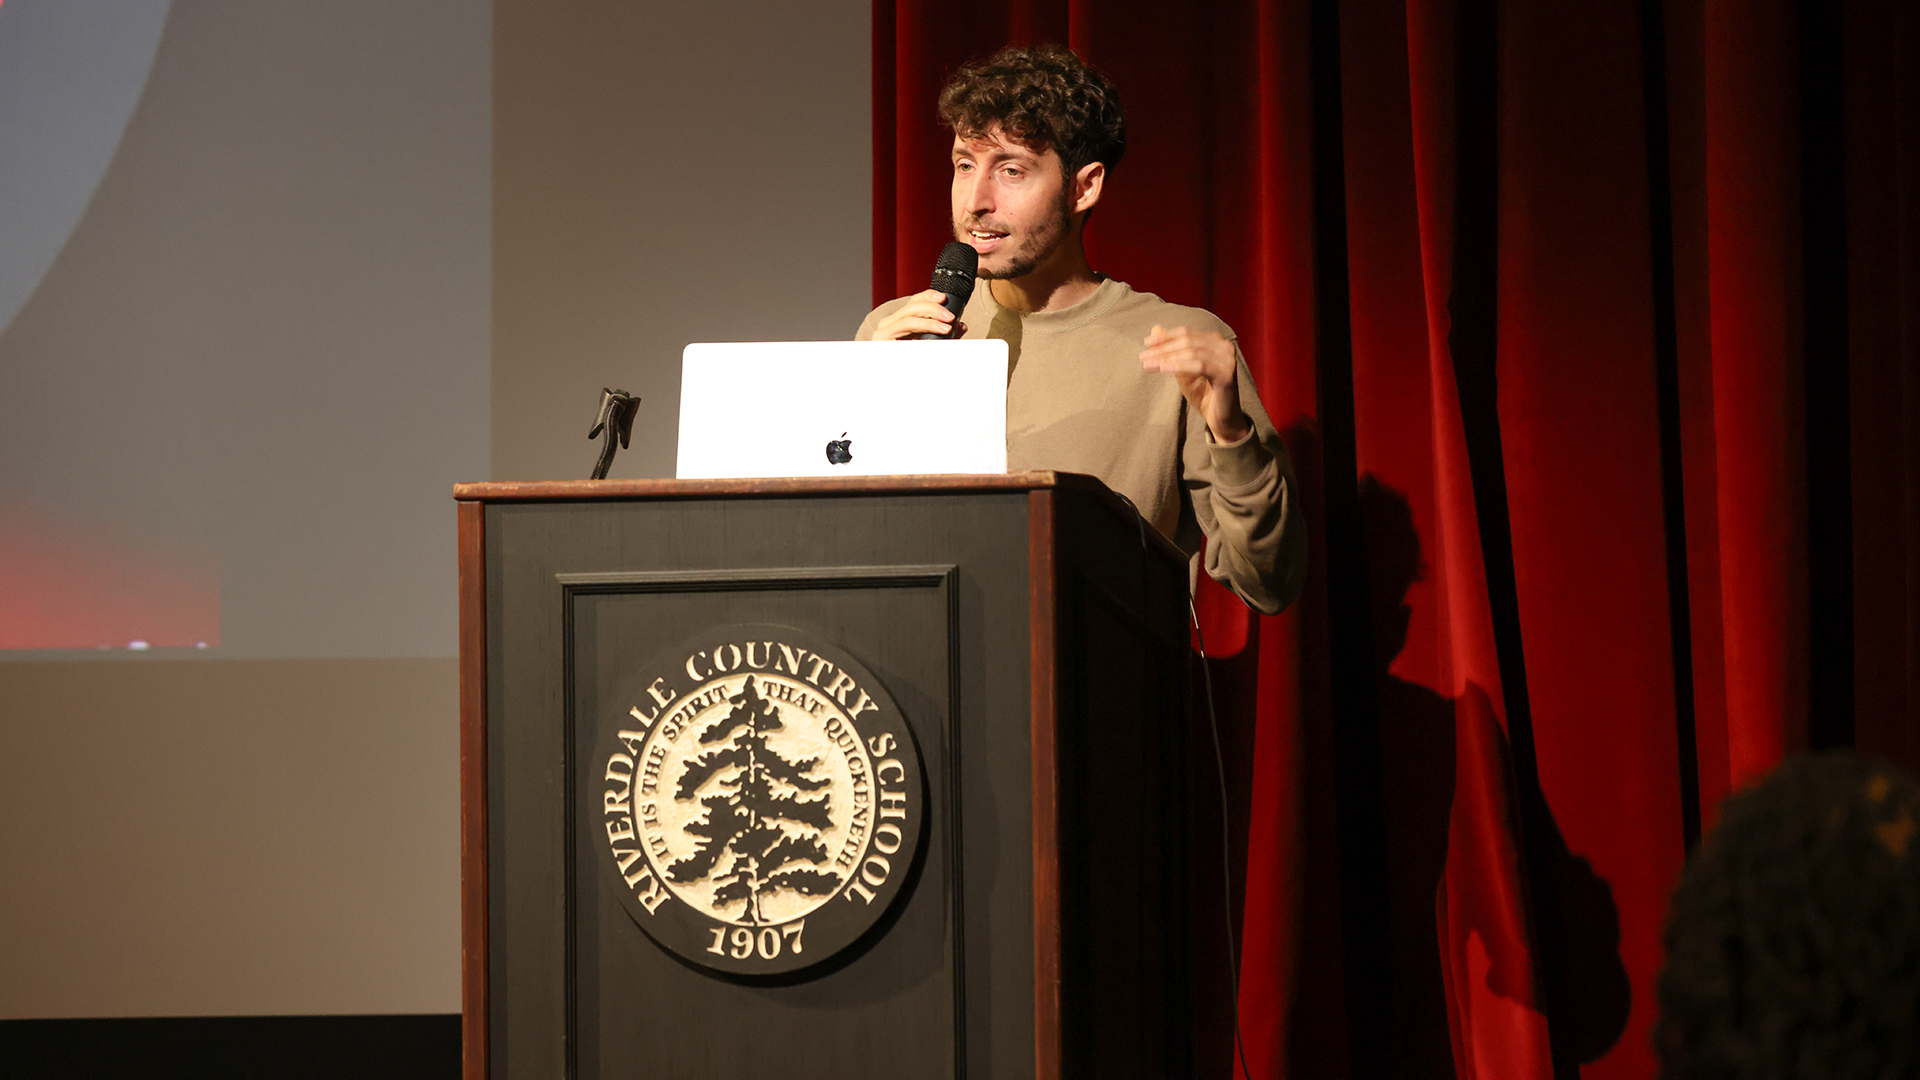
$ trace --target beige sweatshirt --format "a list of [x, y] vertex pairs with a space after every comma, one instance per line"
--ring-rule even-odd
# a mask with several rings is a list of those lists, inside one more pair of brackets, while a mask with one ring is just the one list
[[[1009, 470], [1050, 470], [1091, 474], [1131, 500], [1145, 519], [1192, 556], [1204, 552], [1205, 572], [1234, 590], [1255, 611], [1274, 614], [1298, 596], [1305, 578], [1306, 542], [1287, 452], [1256, 394], [1236, 341], [1240, 398], [1255, 430], [1237, 443], [1217, 444], [1170, 375], [1143, 371], [1138, 356], [1152, 325], [1214, 330], [1234, 341], [1233, 331], [1203, 309], [1175, 305], [1105, 278], [1089, 298], [1066, 309], [1022, 315], [997, 304], [982, 281], [962, 314], [967, 338], [997, 337], [1009, 343], [1007, 449]], [[856, 339], [869, 340], [878, 321], [905, 302], [905, 297], [883, 304], [864, 319]]]

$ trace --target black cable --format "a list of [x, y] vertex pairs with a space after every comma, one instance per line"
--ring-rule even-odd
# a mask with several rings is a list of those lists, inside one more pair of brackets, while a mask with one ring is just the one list
[[1227, 937], [1231, 991], [1229, 997], [1231, 1003], [1236, 1051], [1244, 1080], [1252, 1080], [1239, 1019], [1239, 954], [1233, 928], [1233, 918], [1230, 822], [1230, 799], [1227, 786], [1221, 740], [1208, 661], [1196, 608], [1190, 595], [1189, 608], [1204, 687], [1221, 803], [1224, 920], [1223, 927]]

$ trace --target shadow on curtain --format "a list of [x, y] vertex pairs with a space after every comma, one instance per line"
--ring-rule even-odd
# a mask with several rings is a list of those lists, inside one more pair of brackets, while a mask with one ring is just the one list
[[[985, 0], [960, 12], [920, 0], [877, 0], [874, 11], [874, 302], [917, 291], [948, 232], [948, 142], [932, 103], [953, 68], [1011, 42], [1065, 42], [1113, 78], [1127, 101], [1131, 143], [1087, 238], [1095, 268], [1174, 302], [1208, 306], [1231, 325], [1297, 463], [1314, 555], [1307, 595], [1280, 618], [1251, 620], [1222, 589], [1201, 596], [1232, 751], [1233, 845], [1243, 851], [1240, 1016], [1253, 1077], [1647, 1077], [1664, 904], [1685, 853], [1726, 793], [1799, 748], [1848, 744], [1920, 768], [1920, 16], [1892, 1], [1603, 0], [1574, 6], [1503, 0], [1213, 0], [1185, 7], [1126, 0]], [[1234, 1056], [1223, 991], [1197, 1071], [1224, 1076]]]

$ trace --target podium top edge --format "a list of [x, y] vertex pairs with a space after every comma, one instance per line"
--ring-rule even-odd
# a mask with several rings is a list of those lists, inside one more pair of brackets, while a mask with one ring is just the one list
[[453, 497], [459, 501], [494, 502], [667, 499], [863, 494], [874, 495], [1009, 492], [1054, 488], [1105, 491], [1105, 485], [1094, 477], [1046, 470], [1000, 474], [967, 474], [677, 480], [673, 479], [638, 479], [468, 482], [454, 484]]

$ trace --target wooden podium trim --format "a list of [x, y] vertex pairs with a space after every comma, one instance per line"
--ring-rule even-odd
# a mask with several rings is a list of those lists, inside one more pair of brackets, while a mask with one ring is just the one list
[[487, 634], [485, 568], [485, 503], [463, 502], [458, 505], [458, 580], [460, 619], [460, 736], [461, 834], [462, 1080], [486, 1080], [488, 1070], [488, 917]]
[[[1089, 493], [1132, 525], [1140, 520], [1136, 507], [1093, 476], [1068, 472], [1030, 471], [1000, 474], [965, 474], [697, 480], [660, 479], [464, 482], [453, 485], [453, 497], [461, 503], [555, 502], [566, 501], [880, 495], [950, 494], [973, 492], [1046, 492], [1065, 490]], [[1153, 527], [1142, 530], [1143, 541], [1182, 562], [1188, 556]]]
[[996, 490], [1014, 491], [1057, 486], [1058, 478], [1074, 474], [1029, 472], [1008, 474], [719, 479], [696, 480], [652, 479], [458, 483], [453, 489], [456, 500], [511, 501], [547, 501], [597, 499], [750, 497], [755, 496], [896, 493], [943, 493]]
[[[553, 577], [561, 592], [564, 669], [572, 670], [577, 653], [573, 638], [576, 598], [592, 595], [823, 589], [939, 589], [944, 597], [943, 629], [946, 635], [946, 724], [919, 729], [919, 740], [937, 738], [947, 763], [945, 780], [950, 807], [958, 807], [964, 795], [960, 779], [959, 743], [962, 717], [959, 655], [960, 567], [953, 563], [880, 564], [831, 567], [753, 567], [734, 569], [591, 571], [555, 573]], [[954, 1034], [954, 1076], [962, 1080], [970, 1074], [966, 1066], [967, 955], [963, 939], [964, 878], [961, 815], [956, 808], [944, 816], [945, 872], [953, 885], [949, 914]], [[565, 956], [567, 1077], [577, 1074], [575, 1054], [580, 1044], [580, 1024], [574, 988], [578, 985], [577, 873], [570, 864], [563, 885]], [[561, 785], [569, 806], [575, 804], [578, 794], [574, 773], [579, 754], [574, 741], [578, 713], [569, 675], [562, 710], [567, 780]], [[571, 820], [564, 827], [566, 851], [574, 851], [578, 831]], [[469, 1075], [463, 1080], [485, 1080], [484, 1076]]]
[[671, 479], [645, 479], [459, 483], [454, 486], [454, 499], [465, 501], [548, 501], [605, 499], [749, 497], [794, 495], [951, 493], [975, 491], [1025, 491], [1057, 487], [1106, 491], [1097, 479], [1079, 474], [1034, 471], [1000, 474], [963, 474], [685, 480]]
[[1062, 979], [1057, 747], [1056, 596], [1057, 565], [1053, 491], [1040, 489], [1029, 491], [1029, 546], [1031, 706], [1032, 816], [1034, 912], [1035, 1080], [1059, 1080], [1062, 1073]]

